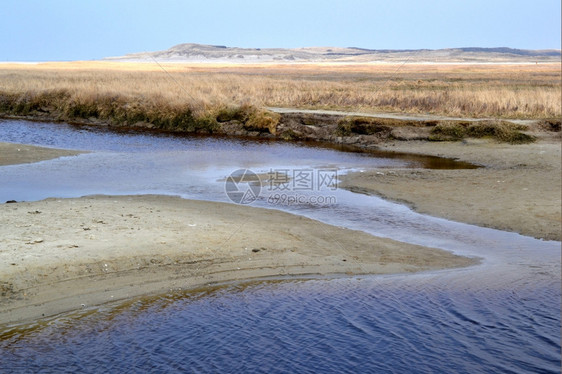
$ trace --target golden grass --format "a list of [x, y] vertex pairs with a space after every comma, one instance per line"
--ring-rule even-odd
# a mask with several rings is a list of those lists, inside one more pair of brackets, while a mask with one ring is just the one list
[[[65, 119], [92, 117], [122, 123], [157, 121], [163, 129], [179, 120], [185, 126], [201, 126], [233, 110], [249, 111], [232, 115], [249, 117], [262, 107], [283, 107], [359, 111], [367, 113], [380, 112], [423, 113], [462, 117], [545, 118], [561, 116], [561, 79], [560, 64], [492, 65], [365, 64], [361, 65], [316, 64], [274, 65], [169, 64], [101, 62], [71, 62], [67, 63], [19, 64], [0, 64], [0, 112], [15, 114], [51, 113]], [[260, 126], [271, 126], [267, 119], [253, 120]], [[202, 120], [200, 124], [191, 123], [193, 119]]]

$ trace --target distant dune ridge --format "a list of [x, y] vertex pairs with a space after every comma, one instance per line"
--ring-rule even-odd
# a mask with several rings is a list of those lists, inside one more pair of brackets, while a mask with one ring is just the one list
[[134, 53], [118, 57], [109, 57], [104, 60], [139, 62], [143, 61], [190, 62], [233, 62], [240, 63], [285, 62], [344, 62], [355, 63], [386, 62], [393, 63], [409, 61], [414, 62], [441, 63], [453, 62], [468, 63], [475, 63], [556, 62], [561, 61], [561, 51], [553, 49], [545, 50], [530, 50], [506, 48], [463, 48], [403, 50], [378, 50], [353, 47], [344, 48], [336, 47], [312, 47], [288, 49], [280, 48], [244, 48], [184, 43], [172, 47], [163, 51]]

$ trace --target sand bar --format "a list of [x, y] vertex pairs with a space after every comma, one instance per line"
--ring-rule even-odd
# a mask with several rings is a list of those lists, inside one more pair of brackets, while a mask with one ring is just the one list
[[0, 324], [28, 321], [75, 309], [138, 296], [228, 281], [244, 280], [260, 277], [292, 275], [357, 274], [379, 274], [411, 272], [465, 266], [475, 263], [474, 259], [457, 256], [445, 251], [402, 243], [320, 223], [309, 219], [278, 211], [229, 204], [186, 200], [175, 197], [146, 195], [142, 196], [97, 196], [74, 199], [49, 199], [37, 202], [0, 205]]
[[31, 163], [67, 156], [71, 156], [79, 154], [84, 152], [42, 147], [12, 143], [8, 143], [0, 142], [0, 166], [6, 165]]

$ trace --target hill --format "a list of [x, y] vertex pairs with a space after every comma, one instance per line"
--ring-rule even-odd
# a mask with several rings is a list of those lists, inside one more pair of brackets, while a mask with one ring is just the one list
[[109, 57], [104, 60], [119, 61], [132, 61], [137, 62], [144, 61], [175, 62], [220, 62], [249, 63], [280, 62], [288, 63], [293, 62], [346, 62], [350, 63], [391, 62], [395, 63], [406, 62], [439, 63], [510, 63], [557, 62], [561, 61], [561, 50], [529, 50], [508, 48], [504, 47], [498, 48], [462, 48], [405, 50], [381, 50], [352, 47], [343, 48], [339, 47], [313, 47], [286, 49], [282, 48], [244, 48], [186, 43], [177, 45], [162, 51], [134, 53], [118, 57]]

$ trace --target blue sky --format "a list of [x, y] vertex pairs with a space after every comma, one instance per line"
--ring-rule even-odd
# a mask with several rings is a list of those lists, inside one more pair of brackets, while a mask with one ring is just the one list
[[351, 46], [376, 49], [405, 49], [461, 47], [506, 47], [530, 49], [560, 48], [561, 41], [560, 0], [427, 0], [423, 1], [403, 0], [384, 1], [372, 0], [238, 0], [202, 0], [190, 1], [168, 0], [2, 0], [0, 8], [0, 61], [35, 61], [93, 59], [135, 52], [162, 50], [180, 43], [189, 42], [244, 47], [258, 47]]

